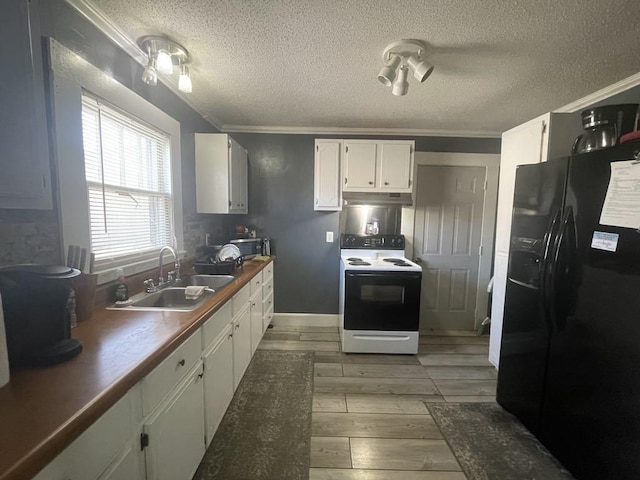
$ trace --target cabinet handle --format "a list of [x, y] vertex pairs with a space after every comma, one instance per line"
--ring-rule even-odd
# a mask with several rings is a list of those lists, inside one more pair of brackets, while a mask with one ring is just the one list
[[204, 375], [204, 373], [199, 373], [201, 374], [198, 374], [196, 382], [197, 382], [197, 381], [202, 379]]
[[389, 182], [384, 182], [384, 185], [389, 185]]
[[233, 333], [230, 333], [228, 336], [229, 340], [230, 339], [233, 337]]
[[344, 183], [347, 184], [347, 179], [345, 176], [345, 179]]
[[372, 181], [367, 182], [370, 184], [368, 185], [372, 185], [375, 183]]
[[185, 365], [186, 363], [185, 359], [181, 359], [178, 363], [178, 366], [182, 366], [181, 367]]
[[235, 327], [235, 329], [239, 329], [240, 325], [238, 323]]

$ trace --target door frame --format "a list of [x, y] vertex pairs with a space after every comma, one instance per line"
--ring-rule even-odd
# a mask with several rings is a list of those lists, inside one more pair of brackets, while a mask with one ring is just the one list
[[484, 167], [486, 172], [485, 177], [487, 185], [484, 196], [481, 240], [482, 251], [479, 262], [474, 328], [478, 330], [482, 321], [487, 317], [488, 297], [487, 287], [492, 274], [495, 227], [497, 207], [500, 154], [457, 153], [453, 152], [415, 152], [415, 165], [413, 183], [416, 187], [412, 193], [413, 205], [402, 208], [402, 216], [401, 233], [405, 235], [405, 253], [408, 258], [414, 258], [414, 241], [415, 207], [418, 172], [421, 167], [449, 166], [466, 167]]

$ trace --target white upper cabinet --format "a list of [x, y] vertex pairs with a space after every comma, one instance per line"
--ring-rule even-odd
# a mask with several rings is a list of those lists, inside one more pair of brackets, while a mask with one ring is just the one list
[[2, 150], [0, 157], [0, 208], [43, 209], [52, 209], [51, 169], [49, 155], [45, 101], [40, 31], [37, 8], [31, 8], [29, 0], [10, 0], [3, 3], [3, 12], [0, 18], [0, 55], [4, 65], [2, 76], [4, 88], [0, 89], [0, 143]]
[[401, 141], [346, 140], [343, 142], [344, 148], [343, 177], [343, 192], [371, 192], [412, 193], [412, 187], [415, 141]]
[[340, 170], [341, 166], [342, 140], [315, 140], [315, 146], [314, 169], [314, 210], [321, 210], [336, 211], [342, 209], [341, 180]]
[[196, 167], [196, 191], [197, 213], [248, 214], [248, 166], [246, 150], [226, 134], [207, 134], [195, 133]]

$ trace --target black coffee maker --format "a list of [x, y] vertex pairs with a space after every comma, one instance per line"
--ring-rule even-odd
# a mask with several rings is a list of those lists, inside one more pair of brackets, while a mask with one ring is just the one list
[[70, 317], [68, 302], [72, 285], [72, 278], [80, 274], [79, 270], [63, 266], [49, 266], [29, 264], [4, 267], [0, 268], [0, 289], [3, 305], [9, 362], [12, 367], [23, 365], [49, 365], [66, 361], [81, 352], [82, 346], [78, 340], [71, 338]]
[[572, 153], [577, 154], [585, 153], [615, 146], [618, 143], [621, 136], [635, 130], [636, 126], [638, 109], [638, 104], [620, 104], [616, 105], [609, 105], [588, 109], [581, 112], [582, 122], [585, 132], [578, 136], [574, 142]]

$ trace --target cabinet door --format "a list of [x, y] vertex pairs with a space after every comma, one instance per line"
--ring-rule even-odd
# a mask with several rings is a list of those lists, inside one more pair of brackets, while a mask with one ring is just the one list
[[234, 318], [233, 324], [233, 361], [234, 383], [234, 392], [238, 386], [243, 375], [251, 359], [251, 329], [249, 304], [247, 303]]
[[261, 290], [252, 297], [250, 304], [251, 332], [251, 354], [253, 355], [262, 338], [264, 332], [263, 325], [262, 291]]
[[207, 446], [209, 445], [232, 398], [234, 390], [233, 359], [233, 331], [230, 324], [221, 335], [215, 345], [204, 357], [204, 387], [205, 409], [206, 438]]
[[342, 207], [340, 161], [342, 142], [338, 140], [315, 140], [315, 147], [314, 174], [314, 210], [339, 211]]
[[384, 191], [410, 193], [412, 189], [413, 159], [413, 142], [401, 142], [387, 143], [383, 142], [379, 146], [378, 188]]
[[508, 266], [508, 256], [498, 253], [495, 255], [491, 313], [491, 330], [489, 352], [489, 361], [497, 368], [499, 364], [504, 308]]
[[139, 454], [140, 450], [138, 441], [131, 441], [112, 463], [110, 467], [99, 478], [99, 480], [144, 480], [144, 468]]
[[176, 390], [175, 394], [162, 404], [146, 422], [143, 427], [144, 433], [148, 435], [148, 445], [145, 449], [145, 455], [147, 479], [160, 480], [188, 480], [192, 478], [204, 454], [204, 403], [202, 372], [202, 365], [199, 365]]
[[518, 165], [538, 163], [546, 159], [543, 155], [543, 141], [546, 134], [547, 116], [543, 116], [517, 128], [504, 133], [502, 139], [498, 200], [496, 227], [496, 251], [508, 255], [510, 240], [510, 233], [516, 170]]
[[38, 17], [38, 9], [30, 7], [31, 2], [27, 0], [11, 0], [3, 2], [0, 18], [0, 56], [5, 66], [2, 73], [3, 87], [0, 91], [0, 144], [3, 150], [0, 158], [0, 208], [52, 209], [51, 172], [48, 143], [40, 31]]
[[344, 185], [343, 191], [354, 191], [358, 192], [365, 191], [374, 190], [376, 185], [376, 170], [377, 148], [377, 142], [373, 141], [344, 141], [344, 165], [343, 169]]
[[247, 154], [246, 150], [237, 143], [233, 139], [229, 138], [229, 160], [230, 164], [229, 166], [230, 176], [229, 180], [230, 196], [230, 212], [235, 213], [248, 213], [248, 175]]

